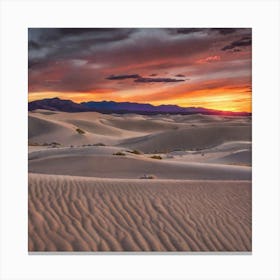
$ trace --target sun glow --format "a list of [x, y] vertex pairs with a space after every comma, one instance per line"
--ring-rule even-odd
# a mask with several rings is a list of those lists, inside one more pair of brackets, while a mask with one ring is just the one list
[[149, 103], [153, 105], [170, 104], [174, 104], [183, 107], [201, 107], [218, 110], [238, 112], [251, 112], [251, 93], [244, 90], [246, 89], [241, 90], [227, 89], [214, 89], [210, 90], [206, 90], [189, 92], [184, 95], [180, 94], [177, 98], [175, 93], [173, 98], [155, 98], [155, 96], [147, 93], [141, 95], [141, 91], [135, 91], [130, 95], [125, 92], [116, 94], [115, 92], [92, 92], [88, 93], [66, 92], [31, 92], [28, 97], [29, 102], [40, 99], [58, 97], [62, 99], [69, 99], [77, 103], [89, 101], [100, 101], [107, 100], [105, 101], [128, 102]]

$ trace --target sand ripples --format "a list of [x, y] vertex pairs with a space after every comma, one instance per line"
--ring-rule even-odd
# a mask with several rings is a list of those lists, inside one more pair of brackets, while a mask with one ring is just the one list
[[34, 174], [29, 174], [29, 251], [251, 251], [251, 182], [247, 181], [205, 181], [157, 180], [147, 181], [143, 180], [107, 179], [102, 179]]

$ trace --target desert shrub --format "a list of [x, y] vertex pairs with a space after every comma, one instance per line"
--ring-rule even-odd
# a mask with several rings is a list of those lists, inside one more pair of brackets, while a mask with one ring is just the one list
[[107, 146], [103, 143], [95, 143], [97, 144], [93, 144], [92, 146]]
[[138, 155], [142, 154], [141, 153], [140, 151], [136, 150], [131, 150], [133, 151], [128, 151], [126, 152], [132, 153]]
[[85, 131], [79, 128], [76, 128], [76, 132], [80, 134], [85, 134]]
[[122, 156], [125, 156], [125, 153], [121, 152], [117, 152], [112, 155]]
[[138, 178], [143, 179], [156, 179], [156, 176], [152, 174], [145, 174], [140, 177]]
[[162, 157], [158, 155], [154, 155], [150, 157], [153, 159], [156, 159], [161, 160], [162, 158]]
[[61, 144], [57, 142], [53, 142], [49, 145], [61, 146]]

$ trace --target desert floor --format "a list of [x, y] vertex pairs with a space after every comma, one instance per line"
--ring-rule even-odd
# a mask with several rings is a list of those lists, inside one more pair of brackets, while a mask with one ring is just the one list
[[108, 115], [91, 112], [81, 113], [68, 113], [37, 110], [29, 113], [29, 178], [28, 207], [29, 211], [28, 230], [28, 251], [201, 251], [251, 251], [252, 236], [251, 165], [251, 117], [230, 117], [198, 115], [163, 115], [147, 116], [132, 114], [120, 115], [114, 114]]

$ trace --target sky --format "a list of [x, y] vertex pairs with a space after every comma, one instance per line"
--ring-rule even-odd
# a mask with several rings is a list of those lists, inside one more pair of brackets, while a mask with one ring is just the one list
[[94, 101], [108, 101], [149, 103], [154, 105], [167, 104], [174, 104], [184, 107], [201, 107], [228, 111], [251, 112], [252, 89], [251, 85], [252, 43], [251, 29], [247, 28], [29, 28], [28, 33], [28, 96], [29, 101], [55, 97], [71, 100], [75, 102]]

